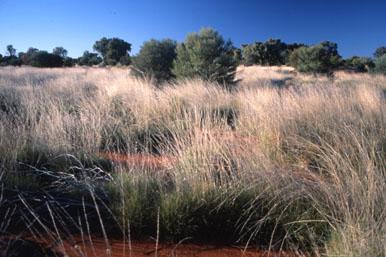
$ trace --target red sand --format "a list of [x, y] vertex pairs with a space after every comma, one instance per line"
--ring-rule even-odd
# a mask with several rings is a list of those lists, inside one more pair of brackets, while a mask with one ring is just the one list
[[106, 250], [109, 249], [103, 240], [93, 240], [92, 244], [89, 243], [83, 244], [82, 240], [77, 240], [75, 245], [65, 244], [65, 253], [70, 257], [79, 257], [83, 256], [92, 257], [103, 257], [107, 256], [112, 257], [137, 257], [156, 256], [163, 257], [170, 256], [193, 257], [235, 257], [239, 256], [248, 257], [285, 257], [306, 256], [304, 255], [297, 255], [293, 253], [283, 252], [272, 252], [253, 250], [249, 249], [244, 252], [242, 248], [230, 247], [225, 247], [207, 246], [187, 244], [175, 245], [166, 245], [162, 244], [158, 246], [157, 254], [155, 250], [155, 243], [146, 243], [136, 242], [131, 244], [131, 251], [128, 243], [125, 244], [121, 242], [117, 241], [110, 242], [110, 250]]
[[[109, 241], [108, 246], [103, 239], [97, 238], [93, 238], [91, 243], [86, 239], [84, 240], [80, 237], [73, 237], [63, 242], [55, 239], [55, 243], [47, 237], [37, 239], [29, 236], [22, 239], [14, 237], [0, 238], [4, 242], [14, 242], [11, 240], [21, 240], [26, 242], [27, 248], [22, 246], [12, 249], [12, 256], [24, 256], [26, 252], [33, 253], [39, 252], [39, 249], [50, 249], [50, 257], [104, 257], [142, 257], [153, 256], [164, 257], [169, 256], [192, 257], [282, 257], [305, 257], [308, 256], [284, 251], [279, 252], [248, 249], [244, 251], [243, 247], [225, 247], [205, 245], [183, 244], [159, 244], [156, 252], [156, 244], [148, 242], [132, 242], [131, 244], [117, 240], [113, 241]], [[0, 244], [0, 254], [1, 254], [6, 246]], [[39, 253], [37, 256], [40, 257]]]

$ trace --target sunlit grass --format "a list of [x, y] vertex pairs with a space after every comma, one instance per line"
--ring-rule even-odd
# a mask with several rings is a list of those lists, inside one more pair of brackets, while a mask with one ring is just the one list
[[[259, 247], [300, 249], [330, 256], [384, 256], [385, 217], [386, 123], [385, 93], [386, 77], [338, 73], [332, 78], [297, 75], [292, 69], [283, 68], [239, 67], [239, 89], [229, 92], [220, 86], [198, 80], [183, 81], [157, 89], [150, 82], [131, 78], [128, 70], [85, 68], [58, 69], [6, 68], [0, 69], [0, 166], [2, 186], [8, 198], [21, 191], [27, 195], [50, 194], [62, 209], [69, 202], [60, 198], [72, 199], [73, 207], [62, 211], [55, 209], [58, 223], [79, 233], [87, 222], [94, 224], [91, 232], [106, 232], [110, 237], [127, 235], [127, 227], [131, 229], [131, 237], [143, 239], [158, 236], [160, 240], [177, 242], [185, 238], [197, 242], [253, 244]], [[153, 166], [146, 164], [151, 162], [117, 161], [107, 156], [112, 152], [125, 156], [155, 158], [167, 157], [167, 163]], [[87, 221], [83, 212], [94, 206], [94, 217]], [[25, 213], [24, 222], [34, 220]]]

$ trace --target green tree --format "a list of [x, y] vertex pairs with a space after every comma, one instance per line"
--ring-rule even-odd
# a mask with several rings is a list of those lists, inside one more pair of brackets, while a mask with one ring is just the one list
[[52, 52], [55, 55], [59, 56], [64, 59], [65, 58], [67, 57], [68, 51], [62, 47], [55, 47]]
[[49, 53], [46, 51], [38, 51], [33, 53], [32, 53], [30, 57], [29, 58], [29, 65], [33, 66], [34, 67], [62, 67], [63, 65], [63, 60], [60, 56]]
[[91, 66], [100, 64], [103, 61], [101, 57], [97, 56], [99, 55], [95, 53], [90, 53], [89, 51], [85, 51], [82, 56], [78, 58], [78, 64], [82, 66]]
[[14, 45], [7, 45], [6, 49], [7, 51], [8, 56], [16, 56], [16, 49], [12, 46]]
[[386, 54], [383, 55], [379, 57], [375, 60], [375, 65], [374, 72], [377, 73], [383, 74], [386, 75]]
[[242, 45], [242, 50], [241, 48], [242, 56], [242, 57], [244, 65], [248, 66], [258, 64], [262, 65], [264, 62], [264, 47], [262, 42], [254, 42], [256, 43]]
[[63, 60], [63, 66], [66, 67], [71, 67], [75, 66], [75, 65], [77, 61], [77, 60], [70, 57], [65, 57]]
[[241, 64], [242, 60], [242, 53], [241, 49], [234, 47], [233, 52], [233, 57], [237, 65]]
[[341, 57], [338, 53], [337, 48], [337, 43], [326, 41], [316, 45], [308, 47], [301, 47], [293, 51], [290, 57], [290, 65], [296, 68], [298, 71], [308, 73], [323, 73], [330, 74], [335, 69], [340, 66], [341, 62]]
[[196, 33], [192, 33], [187, 36], [184, 42], [177, 46], [177, 57], [174, 63], [173, 71], [177, 78], [191, 78], [198, 77], [204, 79], [204, 80], [215, 81], [221, 84], [229, 85], [233, 83], [236, 67], [236, 63], [233, 57], [233, 47], [231, 41], [224, 41], [223, 37], [216, 31], [210, 28], [205, 28]]
[[19, 53], [19, 58], [24, 65], [30, 65], [30, 61], [31, 57], [33, 54], [38, 52], [39, 50], [39, 49], [31, 47], [27, 50], [27, 52], [25, 53]]
[[121, 62], [121, 61], [125, 63], [125, 64], [129, 63], [129, 53], [131, 50], [131, 44], [121, 39], [117, 38], [112, 38], [108, 39], [104, 37], [103, 38], [95, 42], [93, 49], [99, 53], [103, 58], [104, 63], [108, 65], [115, 65]]
[[345, 60], [344, 63], [344, 67], [347, 69], [352, 70], [358, 72], [368, 72], [372, 69], [373, 69], [375, 65], [372, 59], [367, 57], [362, 57], [354, 56], [350, 58]]
[[285, 64], [286, 56], [287, 52], [287, 48], [286, 44], [279, 39], [270, 39], [264, 43], [264, 49], [265, 53], [264, 55], [266, 59], [265, 59], [263, 64], [271, 66], [276, 65], [281, 65]]
[[143, 76], [155, 79], [156, 83], [161, 83], [169, 80], [174, 77], [172, 71], [173, 62], [176, 57], [176, 42], [170, 39], [161, 40], [161, 41], [153, 39], [152, 40], [145, 42], [141, 47], [140, 51], [137, 56], [133, 60], [133, 73], [138, 76]]
[[276, 65], [281, 65], [285, 64], [288, 58], [289, 50], [286, 43], [282, 42], [280, 39], [270, 39], [265, 42], [256, 42], [251, 44], [247, 44], [242, 46], [242, 51], [243, 63], [248, 66], [256, 64], [261, 65], [267, 65], [271, 66]]
[[378, 58], [386, 54], [386, 47], [381, 47], [377, 48], [374, 54], [374, 57], [377, 58]]

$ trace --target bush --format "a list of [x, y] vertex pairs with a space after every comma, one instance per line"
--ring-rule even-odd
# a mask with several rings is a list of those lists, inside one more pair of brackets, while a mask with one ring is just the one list
[[90, 53], [89, 51], [85, 51], [82, 57], [78, 58], [78, 64], [82, 66], [91, 66], [100, 64], [103, 61], [101, 57], [97, 56], [99, 55], [95, 53]]
[[384, 55], [380, 57], [375, 60], [375, 65], [374, 72], [386, 75], [386, 54], [384, 54]]
[[386, 54], [386, 47], [381, 47], [377, 48], [374, 54], [374, 57], [377, 58], [381, 57]]
[[233, 50], [233, 57], [237, 65], [241, 64], [242, 62], [242, 53], [241, 49], [235, 47]]
[[205, 28], [196, 33], [192, 33], [187, 36], [184, 43], [177, 45], [177, 57], [174, 63], [173, 71], [177, 78], [192, 78], [197, 77], [206, 80], [228, 85], [233, 83], [236, 69], [236, 63], [233, 57], [233, 47], [231, 41], [224, 41], [223, 37], [216, 31], [209, 28]]
[[358, 72], [367, 72], [374, 68], [375, 65], [372, 59], [367, 57], [361, 57], [355, 56], [345, 60], [344, 65], [345, 68], [351, 70]]
[[63, 65], [63, 58], [57, 55], [49, 53], [46, 51], [37, 51], [32, 54], [29, 58], [29, 64], [34, 67], [62, 67]]
[[133, 74], [153, 78], [159, 83], [170, 80], [173, 76], [172, 71], [173, 62], [176, 57], [176, 42], [172, 40], [167, 39], [160, 41], [152, 39], [152, 40], [145, 42], [141, 48], [139, 53], [133, 61], [133, 67], [134, 65]]
[[8, 66], [6, 65], [15, 66], [20, 66], [22, 63], [20, 59], [15, 56], [5, 56], [1, 59], [0, 66]]
[[10, 57], [15, 56], [16, 56], [16, 49], [12, 46], [14, 45], [7, 45], [6, 50], [7, 48], [7, 52]]
[[123, 61], [125, 64], [130, 63], [129, 58], [130, 58], [128, 53], [131, 51], [131, 44], [121, 39], [117, 38], [112, 38], [108, 39], [104, 37], [98, 41], [96, 41], [93, 47], [93, 49], [99, 53], [100, 53], [103, 58], [104, 63], [108, 65], [115, 65]]
[[33, 54], [37, 53], [38, 51], [39, 53], [39, 49], [31, 47], [30, 47], [25, 54], [24, 52], [19, 53], [19, 58], [24, 65], [30, 65], [30, 60]]
[[314, 46], [308, 47], [301, 47], [293, 51], [290, 57], [289, 62], [291, 66], [295, 67], [298, 71], [308, 73], [331, 73], [335, 69], [341, 64], [341, 58], [337, 50], [337, 45], [338, 44], [326, 41]]
[[256, 64], [262, 64], [264, 59], [263, 52], [264, 52], [263, 48], [263, 43], [259, 42], [256, 42], [252, 44], [243, 45], [242, 48], [242, 56], [244, 65], [248, 66]]
[[68, 53], [68, 51], [62, 47], [56, 47], [54, 48], [52, 53], [55, 55], [57, 55], [63, 58], [66, 58]]
[[66, 67], [71, 67], [75, 66], [76, 62], [76, 59], [74, 59], [70, 57], [67, 57], [63, 59], [63, 66]]
[[284, 65], [287, 61], [289, 52], [295, 49], [300, 45], [294, 44], [288, 45], [280, 40], [278, 39], [270, 39], [264, 43], [260, 42], [256, 42], [252, 44], [243, 45], [242, 50], [242, 55], [245, 66], [257, 64], [260, 65], [267, 65], [271, 66], [276, 65]]

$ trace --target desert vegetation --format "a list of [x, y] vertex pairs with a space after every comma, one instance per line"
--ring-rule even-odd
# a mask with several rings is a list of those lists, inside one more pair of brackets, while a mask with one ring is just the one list
[[[56, 47], [50, 52], [30, 47], [24, 54], [9, 45], [5, 56], [1, 57], [0, 83], [0, 254], [11, 257], [13, 249], [24, 244], [34, 245], [44, 238], [71, 256], [87, 256], [86, 241], [102, 240], [106, 256], [114, 256], [110, 242], [121, 242], [123, 255], [132, 256], [131, 242], [154, 242], [155, 257], [161, 243], [194, 243], [236, 245], [246, 254], [251, 247], [276, 254], [280, 252], [289, 256], [385, 256], [386, 180], [386, 62], [385, 47], [376, 48], [373, 58], [356, 56], [345, 59], [338, 53], [338, 44], [328, 41], [314, 45], [290, 44], [274, 39], [244, 45], [239, 49], [213, 29], [205, 28], [188, 35], [182, 43], [169, 39], [145, 41], [137, 55], [130, 56], [131, 44], [119, 38], [102, 38], [94, 43], [93, 52], [85, 51], [80, 58], [71, 58], [63, 47]], [[47, 256], [59, 255], [50, 247], [40, 249]], [[75, 243], [77, 237], [83, 245]]]
[[308, 45], [301, 43], [286, 43], [279, 39], [269, 39], [264, 42], [257, 41], [249, 44], [242, 44], [240, 48], [234, 46], [231, 40], [224, 39], [219, 32], [211, 28], [204, 28], [199, 31], [188, 34], [183, 42], [177, 42], [172, 39], [152, 39], [143, 43], [139, 52], [135, 56], [130, 56], [132, 44], [120, 38], [108, 38], [104, 37], [94, 43], [93, 48], [94, 52], [84, 51], [83, 55], [77, 58], [68, 57], [68, 51], [62, 47], [56, 47], [50, 52], [31, 47], [25, 52], [19, 52], [11, 45], [6, 46], [6, 56], [0, 55], [0, 66], [20, 66], [24, 65], [36, 67], [51, 67], [98, 66], [131, 66], [133, 75], [139, 76], [146, 79], [152, 79], [154, 83], [159, 85], [177, 78], [198, 78], [208, 81], [213, 81], [228, 86], [232, 84], [236, 67], [241, 64], [247, 66], [253, 65], [272, 66], [286, 65], [296, 68], [299, 72], [311, 74], [322, 74], [333, 75], [335, 71], [364, 72], [379, 74], [385, 74], [385, 60], [386, 47], [382, 46], [376, 49], [372, 58], [368, 56], [354, 56], [344, 59], [339, 53], [337, 44], [330, 41], [324, 41], [318, 44]]
[[[223, 75], [213, 80], [181, 71], [185, 75], [161, 84], [155, 80], [136, 77], [128, 68], [89, 68], [85, 67], [48, 69], [4, 67], [0, 69], [0, 200], [0, 234], [51, 238], [53, 242], [82, 256], [77, 244], [63, 245], [77, 235], [85, 242], [90, 237], [102, 237], [107, 257], [111, 254], [111, 239], [127, 242], [127, 249], [131, 255], [130, 242], [137, 240], [154, 242], [157, 256], [157, 244], [164, 242], [179, 243], [236, 244], [246, 249], [250, 247], [272, 251], [291, 251], [294, 255], [335, 256], [384, 256], [385, 218], [386, 125], [385, 76], [377, 74], [337, 72], [332, 75], [301, 74], [289, 67], [240, 66], [233, 72], [233, 62], [228, 62], [228, 56], [233, 56], [233, 50], [221, 39], [209, 42], [215, 48], [224, 50], [218, 55], [219, 61], [231, 64], [232, 88], [224, 87]], [[212, 34], [206, 31], [188, 36], [186, 45], [177, 47], [177, 57], [181, 52], [189, 63], [202, 56], [202, 43], [193, 43]], [[157, 45], [174, 46], [172, 41], [151, 41], [142, 53], [148, 56]], [[319, 47], [302, 52], [321, 51]], [[176, 63], [182, 62], [183, 58], [176, 58]]]

